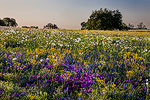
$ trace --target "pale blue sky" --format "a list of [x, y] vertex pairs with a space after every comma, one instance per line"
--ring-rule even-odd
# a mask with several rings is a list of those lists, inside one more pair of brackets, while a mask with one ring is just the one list
[[126, 24], [131, 23], [132, 23], [136, 26], [138, 23], [143, 22], [149, 29], [150, 27], [150, 0], [0, 0], [0, 18], [9, 17], [15, 18], [16, 19], [19, 26], [25, 25], [29, 26], [34, 25], [41, 27], [41, 28], [49, 22], [57, 24], [59, 28], [66, 29], [79, 29], [81, 28], [80, 23], [87, 20], [92, 12], [92, 10], [97, 10], [100, 8], [107, 8], [113, 10], [119, 9], [120, 11], [123, 15], [123, 20]]

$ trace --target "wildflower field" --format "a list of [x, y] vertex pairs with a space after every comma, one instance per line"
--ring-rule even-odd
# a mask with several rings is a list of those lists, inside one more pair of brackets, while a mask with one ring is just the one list
[[34, 29], [8, 28], [4, 27], [0, 27], [0, 99], [3, 100], [150, 100], [150, 87], [149, 83], [150, 77], [150, 31], [141, 31], [91, 31], [83, 30], [85, 31], [62, 30]]

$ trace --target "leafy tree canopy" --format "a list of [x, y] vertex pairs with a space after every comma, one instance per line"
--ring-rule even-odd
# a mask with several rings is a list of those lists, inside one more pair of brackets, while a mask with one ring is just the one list
[[57, 25], [55, 24], [49, 23], [45, 26], [44, 27], [44, 28], [49, 29], [58, 29]]
[[115, 10], [111, 11], [113, 10], [109, 10], [106, 8], [104, 9], [100, 8], [102, 9], [93, 11], [90, 17], [87, 22], [82, 22], [81, 24], [82, 28], [81, 29], [96, 30], [112, 30], [117, 29], [121, 30], [123, 29], [127, 29], [127, 25], [122, 22], [122, 15], [120, 11], [119, 10]]
[[14, 18], [10, 18], [6, 17], [5, 19], [4, 17], [2, 21], [0, 18], [0, 26], [10, 26], [14, 27], [18, 26], [18, 25], [15, 19]]
[[138, 29], [147, 29], [146, 26], [146, 24], [145, 26], [143, 22], [141, 22], [137, 25]]

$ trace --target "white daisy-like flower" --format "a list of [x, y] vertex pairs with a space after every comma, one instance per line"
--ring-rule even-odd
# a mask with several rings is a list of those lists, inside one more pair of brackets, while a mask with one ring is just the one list
[[40, 62], [43, 62], [45, 60], [41, 59], [40, 58]]
[[16, 58], [11, 59], [14, 61], [18, 59]]
[[48, 58], [46, 58], [46, 60], [51, 60]]
[[36, 55], [36, 59], [38, 56], [39, 55]]
[[4, 42], [4, 45], [6, 45], [6, 42]]

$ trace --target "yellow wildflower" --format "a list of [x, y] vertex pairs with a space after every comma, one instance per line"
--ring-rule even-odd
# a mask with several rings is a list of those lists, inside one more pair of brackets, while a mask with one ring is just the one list
[[78, 50], [79, 53], [82, 53], [84, 51], [82, 50]]
[[104, 55], [100, 55], [101, 59]]
[[4, 74], [0, 73], [0, 77]]
[[90, 62], [84, 62], [84, 65], [86, 65], [90, 64]]
[[127, 76], [128, 77], [132, 77], [134, 73], [133, 71], [127, 71], [126, 77]]
[[100, 65], [98, 66], [99, 70], [102, 66]]
[[60, 70], [61, 74], [62, 73], [66, 72], [64, 70]]
[[44, 53], [46, 51], [44, 49], [40, 49], [40, 53]]
[[53, 55], [48, 55], [47, 58], [52, 58]]
[[127, 56], [129, 56], [131, 53], [132, 52], [127, 52]]
[[66, 50], [67, 53], [71, 53], [71, 51], [70, 50]]
[[20, 66], [22, 64], [18, 62], [15, 62], [14, 65], [14, 67]]
[[33, 100], [35, 97], [36, 96], [32, 96], [31, 95], [30, 100]]
[[105, 81], [103, 80], [97, 80], [97, 82], [102, 83]]
[[6, 39], [2, 38], [1, 37], [1, 41], [4, 41]]
[[30, 61], [33, 65], [36, 61], [35, 59], [31, 59]]
[[29, 100], [35, 100], [33, 99], [37, 96], [31, 96], [31, 94], [30, 94], [27, 96], [31, 99]]
[[113, 84], [112, 87], [113, 88], [117, 85], [115, 84]]
[[54, 49], [56, 48], [51, 48], [52, 51], [56, 50]]
[[78, 96], [81, 97], [81, 94], [83, 93], [78, 93]]
[[1, 45], [0, 43], [0, 47], [3, 47], [2, 43]]
[[62, 50], [64, 51], [67, 50], [63, 48]]
[[135, 60], [131, 59], [131, 63], [132, 62]]
[[25, 64], [24, 66], [23, 64], [23, 69], [26, 68]]
[[143, 57], [139, 57], [140, 61], [141, 60], [145, 59]]
[[61, 49], [57, 49], [57, 51], [61, 51]]
[[4, 85], [8, 85], [8, 81], [4, 83], [6, 84]]
[[127, 58], [127, 54], [124, 54], [123, 58], [126, 59]]
[[105, 87], [103, 90], [104, 95], [105, 93], [106, 95], [107, 90]]
[[35, 52], [38, 53], [39, 51], [38, 47], [37, 49], [36, 47]]
[[136, 59], [138, 59], [138, 54], [135, 54], [133, 58]]
[[146, 71], [146, 67], [144, 66], [140, 66], [140, 70], [143, 72], [145, 69]]

